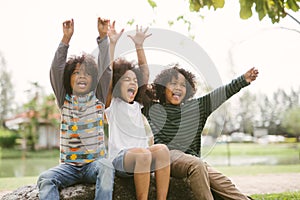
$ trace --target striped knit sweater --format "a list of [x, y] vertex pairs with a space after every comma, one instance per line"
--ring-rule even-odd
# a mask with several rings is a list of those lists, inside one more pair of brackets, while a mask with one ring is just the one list
[[104, 140], [103, 115], [104, 113], [104, 104], [97, 100], [93, 91], [88, 94], [83, 96], [66, 96], [66, 99], [61, 110], [62, 114], [62, 118], [60, 140], [61, 141], [60, 158], [62, 163], [69, 163], [75, 165], [82, 165], [93, 161], [98, 158], [102, 158], [106, 156], [106, 150]]
[[241, 76], [236, 79], [232, 80], [232, 82], [224, 86], [218, 88], [206, 95], [197, 99], [190, 100], [180, 105], [163, 104], [154, 103], [151, 105], [144, 105], [145, 107], [143, 111], [148, 120], [154, 135], [155, 143], [159, 143], [166, 144], [170, 150], [176, 149], [184, 152], [190, 154], [200, 157], [201, 153], [201, 133], [210, 114], [219, 107], [219, 106], [233, 95], [240, 91], [240, 89], [250, 84], [245, 81], [244, 76]]
[[55, 94], [58, 106], [61, 112], [60, 150], [60, 158], [61, 162], [80, 166], [93, 161], [98, 158], [105, 157], [106, 153], [104, 145], [103, 120], [104, 106], [102, 102], [106, 102], [107, 95], [112, 72], [109, 66], [110, 62], [109, 51], [109, 41], [107, 36], [97, 39], [98, 45], [98, 64], [99, 80], [96, 90], [91, 92], [88, 94], [80, 97], [67, 95], [63, 83], [64, 70], [67, 59], [69, 45], [65, 44], [61, 42], [56, 51], [50, 69], [50, 77], [51, 85]]

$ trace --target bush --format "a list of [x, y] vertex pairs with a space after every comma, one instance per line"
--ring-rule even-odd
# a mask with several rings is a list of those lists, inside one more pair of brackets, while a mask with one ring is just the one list
[[16, 140], [18, 137], [17, 133], [6, 129], [0, 129], [0, 147], [5, 148], [10, 148], [14, 147]]

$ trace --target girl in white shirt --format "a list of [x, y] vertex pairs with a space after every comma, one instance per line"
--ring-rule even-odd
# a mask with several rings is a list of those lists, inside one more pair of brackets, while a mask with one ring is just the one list
[[[135, 44], [138, 58], [138, 67], [124, 59], [120, 58], [113, 62], [113, 73], [111, 93], [112, 93], [112, 98], [108, 108], [105, 111], [109, 126], [108, 155], [116, 170], [116, 175], [123, 177], [133, 177], [136, 189], [136, 196], [138, 200], [144, 199], [148, 199], [148, 194], [150, 182], [150, 173], [154, 172], [156, 177], [157, 199], [166, 199], [169, 185], [170, 169], [170, 158], [169, 151], [166, 145], [162, 144], [153, 144], [151, 135], [152, 133], [148, 123], [141, 111], [142, 106], [140, 103], [147, 85], [149, 77], [149, 71], [143, 48], [143, 41], [152, 34], [146, 34], [148, 28], [143, 31], [137, 27], [135, 36], [127, 35], [132, 39]], [[114, 58], [112, 52], [110, 57]]]

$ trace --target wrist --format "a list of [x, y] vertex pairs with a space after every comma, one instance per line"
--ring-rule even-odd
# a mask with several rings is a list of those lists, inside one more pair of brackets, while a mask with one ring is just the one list
[[101, 39], [105, 37], [106, 35], [107, 37], [107, 33], [99, 32], [99, 35]]
[[71, 37], [70, 36], [66, 36], [64, 35], [61, 41], [66, 44], [70, 44], [69, 43], [71, 39]]
[[142, 50], [143, 49], [143, 45], [141, 44], [135, 44], [135, 47], [137, 50], [140, 49]]

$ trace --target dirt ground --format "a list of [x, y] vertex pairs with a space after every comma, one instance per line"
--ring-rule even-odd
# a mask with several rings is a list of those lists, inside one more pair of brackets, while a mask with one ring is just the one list
[[244, 193], [249, 195], [254, 194], [280, 193], [285, 192], [300, 191], [300, 173], [282, 173], [278, 174], [263, 174], [255, 176], [234, 176], [230, 177], [231, 179], [240, 190]]
[[[253, 176], [234, 176], [230, 177], [231, 179], [240, 190], [242, 192], [248, 195], [255, 194], [259, 194], [278, 193], [287, 192], [300, 191], [300, 173], [282, 173], [280, 174], [264, 174]], [[1, 188], [0, 191], [0, 198], [11, 191], [1, 191]]]

